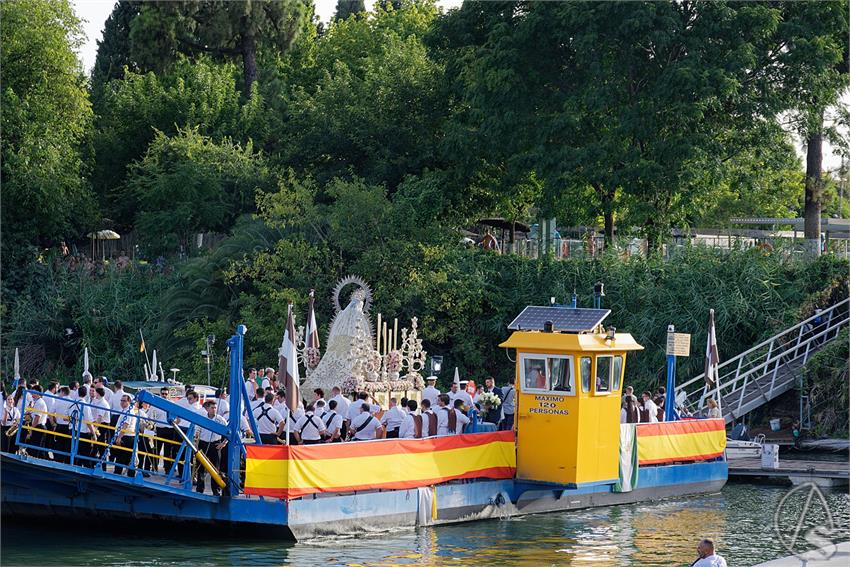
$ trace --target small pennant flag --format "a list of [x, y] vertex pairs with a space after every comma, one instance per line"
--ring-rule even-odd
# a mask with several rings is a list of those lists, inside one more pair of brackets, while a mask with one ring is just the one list
[[300, 394], [299, 390], [300, 380], [295, 341], [295, 328], [293, 310], [292, 304], [289, 304], [286, 328], [281, 346], [279, 352], [279, 377], [283, 379], [286, 392], [286, 400], [288, 408], [291, 412], [295, 412], [298, 408], [298, 403], [300, 399]]
[[145, 342], [143, 338], [142, 338], [139, 349], [139, 352], [145, 352]]
[[709, 316], [709, 325], [706, 350], [705, 358], [704, 377], [706, 384], [713, 387], [715, 384], [715, 378], [719, 362], [719, 356], [716, 339], [714, 309], [710, 309]]
[[305, 342], [305, 347], [308, 349], [313, 348], [318, 350], [320, 346], [318, 331], [316, 322], [314, 305], [315, 299], [315, 291], [311, 289], [309, 295], [309, 306]]

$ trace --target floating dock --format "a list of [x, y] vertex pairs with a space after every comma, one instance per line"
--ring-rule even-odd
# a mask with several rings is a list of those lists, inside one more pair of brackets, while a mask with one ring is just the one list
[[795, 485], [810, 482], [822, 487], [846, 486], [850, 480], [850, 463], [837, 461], [780, 460], [778, 469], [770, 469], [762, 468], [760, 458], [744, 458], [729, 460], [729, 478], [748, 478], [757, 477], [773, 479], [790, 483]]

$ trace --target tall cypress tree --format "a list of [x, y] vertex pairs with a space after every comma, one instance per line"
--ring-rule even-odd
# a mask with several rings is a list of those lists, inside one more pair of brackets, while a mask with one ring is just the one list
[[364, 13], [366, 9], [364, 0], [337, 0], [336, 11], [335, 10], [334, 20], [344, 20], [353, 15]]
[[116, 3], [112, 12], [106, 21], [104, 27], [102, 40], [97, 41], [98, 48], [95, 63], [92, 71], [91, 88], [93, 105], [97, 107], [103, 92], [103, 88], [110, 80], [123, 78], [125, 65], [130, 71], [138, 72], [140, 68], [131, 54], [130, 31], [131, 20], [139, 14], [140, 6], [138, 1], [132, 0], [121, 0]]

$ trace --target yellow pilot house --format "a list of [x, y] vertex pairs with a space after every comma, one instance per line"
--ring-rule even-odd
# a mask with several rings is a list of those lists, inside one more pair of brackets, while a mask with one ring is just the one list
[[499, 346], [516, 350], [517, 406], [516, 410], [517, 452], [517, 479], [569, 485], [612, 483], [618, 479], [621, 392], [627, 353], [644, 349], [627, 333], [617, 333], [613, 327], [606, 330], [601, 323], [611, 310], [574, 308], [556, 306], [548, 307], [528, 306], [508, 327], [515, 332]]

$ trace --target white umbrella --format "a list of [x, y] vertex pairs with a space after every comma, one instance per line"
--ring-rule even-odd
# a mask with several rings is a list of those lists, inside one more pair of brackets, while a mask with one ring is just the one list
[[157, 379], [157, 354], [155, 348], [152, 357], [152, 363], [150, 369], [151, 375], [150, 379], [156, 381]]
[[455, 383], [459, 384], [460, 380], [458, 367], [455, 367], [453, 383]]
[[21, 378], [20, 373], [19, 352], [18, 348], [15, 349], [14, 364], [14, 378], [16, 383], [20, 381]]

